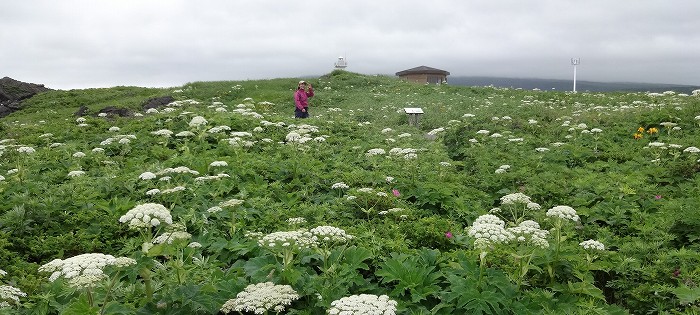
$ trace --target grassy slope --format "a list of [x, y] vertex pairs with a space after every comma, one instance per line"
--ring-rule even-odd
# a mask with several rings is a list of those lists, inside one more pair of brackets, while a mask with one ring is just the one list
[[[15, 266], [3, 266], [9, 271], [44, 262], [50, 257], [68, 256], [89, 251], [121, 250], [120, 254], [128, 254], [128, 236], [124, 230], [112, 231], [109, 223], [141, 198], [143, 189], [135, 179], [143, 171], [183, 165], [205, 172], [210, 161], [222, 157], [237, 162], [229, 170], [237, 183], [233, 188], [220, 187], [222, 196], [250, 196], [253, 206], [270, 212], [270, 218], [253, 218], [249, 223], [259, 230], [275, 230], [275, 219], [297, 216], [311, 217], [316, 223], [357, 222], [348, 230], [364, 238], [377, 253], [429, 245], [449, 250], [453, 246], [440, 238], [445, 230], [459, 230], [480, 214], [497, 204], [499, 196], [522, 189], [544, 207], [567, 203], [575, 207], [591, 226], [600, 225], [600, 229], [585, 227], [578, 236], [597, 238], [632, 256], [650, 248], [644, 247], [645, 240], [657, 240], [656, 251], [674, 245], [673, 229], [692, 229], [694, 223], [666, 217], [667, 213], [697, 202], [698, 171], [681, 164], [665, 174], [654, 174], [658, 169], [649, 164], [641, 143], [629, 140], [636, 127], [658, 126], [659, 121], [679, 120], [684, 130], [683, 145], [697, 145], [700, 138], [691, 118], [698, 113], [698, 100], [683, 100], [681, 112], [673, 108], [680, 100], [651, 98], [643, 95], [534, 92], [484, 88], [412, 85], [392, 78], [339, 72], [312, 81], [317, 91], [311, 110], [317, 117], [306, 121], [331, 134], [327, 150], [302, 155], [310, 165], [290, 171], [289, 159], [300, 158], [287, 151], [260, 149], [240, 153], [214, 143], [193, 152], [173, 148], [161, 149], [151, 144], [159, 141], [148, 133], [164, 127], [186, 129], [186, 118], [171, 122], [153, 116], [107, 120], [91, 119], [89, 128], [76, 127], [71, 115], [84, 104], [93, 112], [107, 106], [127, 107], [136, 110], [150, 97], [172, 95], [179, 99], [196, 99], [203, 105], [185, 109], [206, 114], [211, 126], [228, 125], [246, 132], [258, 125], [232, 115], [215, 114], [205, 107], [216, 101], [232, 107], [248, 98], [273, 103], [256, 107], [268, 120], [293, 122], [291, 97], [297, 78], [233, 82], [194, 82], [181, 87], [181, 91], [131, 87], [47, 92], [29, 100], [23, 110], [2, 119], [0, 139], [14, 138], [17, 143], [43, 148], [53, 140], [67, 143], [59, 152], [41, 152], [40, 174], [30, 174], [26, 189], [4, 187], [3, 232], [14, 244], [4, 244], [3, 258], [13, 257]], [[382, 185], [385, 175], [399, 178], [397, 186], [416, 213], [416, 222], [398, 222], [395, 228], [362, 221], [326, 209], [330, 184], [341, 180], [355, 187]], [[133, 151], [141, 154], [125, 158], [115, 155], [116, 168], [89, 166], [96, 183], [66, 181], [65, 174], [77, 166], [68, 158], [73, 151], [88, 151], [110, 135], [105, 130], [113, 125], [121, 126], [121, 134], [137, 134], [141, 143], [133, 143]], [[544, 156], [532, 154], [536, 147], [548, 147], [554, 141], [563, 141], [568, 132], [560, 126], [567, 119], [603, 129], [606, 136], [598, 144], [581, 139], [583, 148], [566, 147], [563, 155]], [[409, 166], [392, 162], [372, 163], [363, 157], [368, 148], [410, 147], [427, 149], [420, 161]], [[470, 146], [468, 142], [480, 128], [502, 133], [506, 137], [524, 137], [522, 144], [513, 145], [484, 141], [482, 146]], [[421, 107], [426, 111], [419, 131], [407, 125], [405, 114], [396, 112], [404, 107]], [[461, 120], [449, 129], [443, 141], [428, 141], [422, 134], [439, 127], [448, 127], [451, 120]], [[620, 106], [631, 105], [635, 101], [664, 105], [655, 110], [615, 111]], [[182, 202], [188, 207], [205, 209], [216, 200], [199, 196]], [[75, 234], [42, 235], [31, 227], [39, 221], [45, 231], [60, 231], [62, 226], [76, 228]], [[674, 201], [661, 207], [644, 203], [656, 193]], [[32, 221], [24, 227], [6, 225], [17, 220], [14, 216], [31, 212]], [[415, 137], [388, 144], [385, 139], [403, 132], [413, 133]], [[513, 165], [513, 171], [504, 177], [492, 174], [502, 164]], [[452, 161], [456, 171], [442, 172], [436, 164], [441, 161]], [[57, 140], [40, 139], [36, 136], [51, 130]], [[11, 248], [36, 248], [31, 254], [11, 252]], [[535, 118], [542, 128], [533, 128], [526, 120]], [[131, 178], [123, 182], [112, 183], [111, 176]], [[512, 116], [511, 121], [494, 121], [492, 117]], [[601, 154], [592, 154], [591, 146], [599, 145]], [[473, 120], [462, 118], [466, 113], [478, 114]], [[381, 133], [383, 128], [395, 129], [389, 136]], [[14, 166], [3, 163], [0, 167], [4, 172]], [[607, 109], [594, 111], [596, 105]], [[643, 221], [652, 219], [657, 226]], [[275, 142], [285, 136], [278, 133]], [[646, 172], [638, 165], [649, 166]]]

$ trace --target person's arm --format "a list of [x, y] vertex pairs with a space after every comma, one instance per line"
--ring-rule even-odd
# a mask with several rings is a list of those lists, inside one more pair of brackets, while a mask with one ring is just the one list
[[314, 92], [312, 87], [309, 83], [308, 87], [309, 87], [308, 91], [306, 91], [307, 98], [308, 97], [312, 97], [314, 96]]

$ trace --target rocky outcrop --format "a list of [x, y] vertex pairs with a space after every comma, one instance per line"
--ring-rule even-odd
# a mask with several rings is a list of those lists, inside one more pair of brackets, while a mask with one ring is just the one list
[[51, 90], [40, 84], [27, 83], [15, 80], [9, 77], [0, 78], [0, 118], [4, 117], [21, 108], [21, 102], [35, 95], [35, 94]]
[[166, 106], [170, 103], [174, 102], [176, 100], [171, 96], [162, 96], [164, 97], [160, 97], [152, 98], [146, 101], [143, 105], [143, 110], [145, 111], [152, 108], [158, 108]]

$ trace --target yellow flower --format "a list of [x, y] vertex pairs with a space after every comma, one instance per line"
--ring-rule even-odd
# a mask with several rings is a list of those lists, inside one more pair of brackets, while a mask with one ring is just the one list
[[640, 133], [642, 133], [646, 130], [642, 127], [639, 127], [637, 131]]
[[637, 140], [643, 138], [643, 134], [641, 133], [635, 133], [634, 135], [634, 139]]
[[654, 127], [650, 128], [647, 131], [647, 133], [651, 134], [658, 133], [658, 129]]

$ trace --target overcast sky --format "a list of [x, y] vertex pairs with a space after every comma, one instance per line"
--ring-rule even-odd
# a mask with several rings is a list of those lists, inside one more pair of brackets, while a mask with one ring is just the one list
[[195, 81], [259, 79], [327, 74], [338, 57], [345, 56], [349, 64], [347, 70], [365, 74], [390, 74], [421, 65], [447, 70], [454, 76], [502, 76], [528, 78], [570, 79], [573, 75], [572, 57], [579, 57], [578, 80], [666, 83], [700, 85], [700, 0], [694, 0], [467, 0], [355, 0], [347, 1], [311, 0], [301, 1], [237, 0], [3, 0], [0, 4], [0, 77], [8, 76], [21, 81], [45, 84], [49, 88], [66, 89], [130, 85], [152, 87], [172, 87]]

